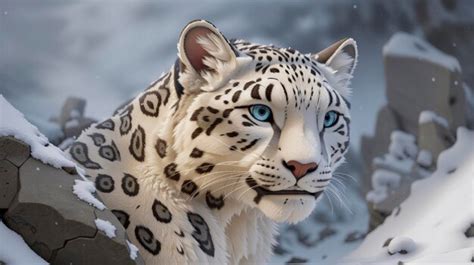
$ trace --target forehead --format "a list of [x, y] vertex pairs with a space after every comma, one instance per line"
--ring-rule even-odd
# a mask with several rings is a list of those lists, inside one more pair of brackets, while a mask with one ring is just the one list
[[311, 59], [310, 55], [303, 54], [290, 48], [279, 48], [269, 45], [261, 45], [243, 41], [235, 41], [234, 45], [240, 52], [252, 58], [254, 62], [254, 67], [250, 71], [248, 81], [253, 83], [255, 78], [263, 83], [272, 83], [277, 91], [281, 92], [281, 97], [277, 98], [277, 102], [271, 102], [275, 104], [288, 106], [292, 105], [297, 108], [304, 108], [304, 103], [308, 104], [312, 100], [318, 98], [320, 93], [325, 94], [330, 92], [337, 93], [331, 87], [315, 61]]
[[307, 65], [317, 71], [317, 66], [315, 62], [311, 59], [309, 55], [301, 53], [291, 48], [279, 48], [272, 45], [261, 45], [243, 41], [234, 41], [233, 43], [236, 48], [241, 52], [252, 58], [255, 61], [259, 62], [263, 65], [274, 64], [280, 63], [283, 64], [287, 64], [292, 63], [300, 65]]

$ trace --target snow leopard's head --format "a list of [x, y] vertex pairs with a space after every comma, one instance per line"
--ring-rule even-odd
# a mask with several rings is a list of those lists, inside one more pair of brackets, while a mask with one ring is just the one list
[[343, 160], [349, 145], [350, 115], [349, 110], [350, 82], [357, 58], [357, 47], [353, 39], [344, 39], [315, 54], [303, 54], [293, 49], [255, 44], [243, 41], [229, 41], [211, 24], [202, 20], [189, 23], [182, 32], [178, 45], [181, 64], [180, 82], [185, 90], [179, 108], [184, 109], [175, 129], [175, 140], [178, 156], [178, 164], [194, 170], [194, 174], [189, 174], [179, 180], [182, 191], [205, 196], [208, 204], [211, 208], [219, 210], [225, 207], [225, 200], [232, 200], [252, 207], [256, 207], [273, 220], [295, 222], [308, 216], [331, 179], [334, 171]]

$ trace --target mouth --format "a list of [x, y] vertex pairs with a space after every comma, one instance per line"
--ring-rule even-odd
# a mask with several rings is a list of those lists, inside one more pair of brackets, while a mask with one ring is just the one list
[[263, 196], [270, 195], [302, 195], [313, 196], [316, 200], [323, 192], [324, 191], [320, 191], [313, 193], [300, 189], [288, 189], [275, 191], [271, 191], [259, 186], [257, 182], [252, 178], [247, 176], [246, 180], [246, 184], [250, 187], [255, 191], [257, 192], [257, 195], [254, 200], [257, 204], [259, 203]]

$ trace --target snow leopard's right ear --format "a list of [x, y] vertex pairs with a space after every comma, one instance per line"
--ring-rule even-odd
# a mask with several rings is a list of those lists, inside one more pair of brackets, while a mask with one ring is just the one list
[[181, 33], [178, 44], [178, 55], [182, 64], [180, 80], [185, 89], [195, 90], [212, 91], [217, 89], [223, 85], [230, 77], [233, 72], [238, 68], [238, 52], [219, 31], [214, 25], [204, 20], [196, 20], [191, 22], [185, 27]]
[[356, 42], [351, 38], [345, 38], [334, 43], [328, 47], [312, 56], [316, 61], [330, 68], [330, 71], [333, 76], [333, 80], [338, 90], [344, 97], [349, 96], [350, 92], [350, 88], [349, 87], [358, 58], [358, 51]]

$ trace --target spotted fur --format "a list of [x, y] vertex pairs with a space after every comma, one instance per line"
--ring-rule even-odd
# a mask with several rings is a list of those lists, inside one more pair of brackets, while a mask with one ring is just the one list
[[[114, 116], [86, 130], [69, 149], [69, 153], [93, 180], [100, 195], [127, 231], [131, 241], [138, 247], [147, 264], [262, 264], [269, 260], [276, 233], [275, 221], [298, 222], [309, 215], [332, 178], [332, 173], [343, 160], [349, 144], [350, 126], [349, 83], [356, 60], [357, 50], [353, 39], [343, 40], [316, 54], [303, 54], [293, 49], [262, 45], [237, 40], [229, 41], [211, 24], [205, 21], [192, 21], [183, 31], [178, 44], [179, 58], [171, 70], [153, 83], [133, 100], [116, 112]], [[272, 109], [271, 121], [258, 121], [249, 110], [249, 105], [262, 104]], [[296, 177], [295, 164], [290, 161], [316, 164], [303, 176]], [[331, 126], [324, 126], [325, 115], [330, 111], [337, 112], [337, 122]]]

